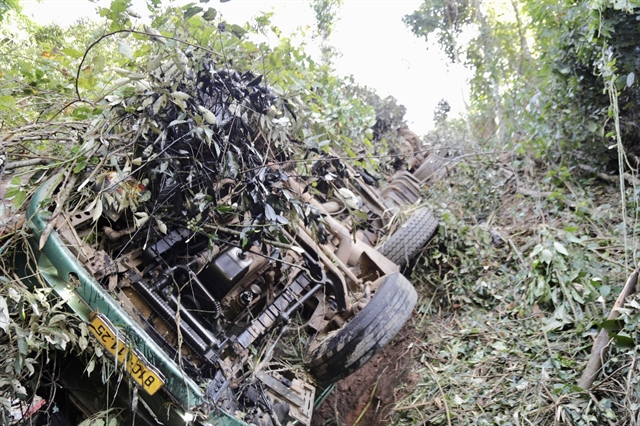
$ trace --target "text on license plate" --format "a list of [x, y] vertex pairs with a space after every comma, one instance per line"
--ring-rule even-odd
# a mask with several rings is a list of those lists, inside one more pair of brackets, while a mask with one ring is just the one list
[[99, 313], [92, 313], [89, 320], [90, 324], [89, 328], [105, 348], [116, 358], [118, 363], [124, 364], [126, 370], [136, 382], [148, 393], [152, 395], [164, 385], [164, 379], [161, 373], [145, 359], [143, 355], [136, 350], [132, 348], [122, 335], [118, 333], [107, 317]]

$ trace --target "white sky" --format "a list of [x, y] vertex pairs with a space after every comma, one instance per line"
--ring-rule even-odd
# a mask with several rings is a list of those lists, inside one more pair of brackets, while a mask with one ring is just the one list
[[[433, 111], [439, 99], [446, 99], [452, 107], [452, 114], [464, 112], [463, 90], [466, 94], [468, 73], [460, 66], [452, 67], [435, 47], [428, 50], [426, 42], [413, 36], [401, 21], [402, 17], [416, 10], [423, 1], [417, 0], [345, 0], [339, 13], [340, 17], [330, 41], [343, 55], [333, 61], [337, 72], [342, 75], [353, 75], [359, 84], [375, 88], [381, 97], [394, 96], [399, 102], [407, 107], [406, 119], [411, 129], [422, 135], [433, 127]], [[229, 22], [241, 24], [263, 11], [275, 11], [275, 16], [271, 21], [287, 34], [299, 27], [314, 26], [314, 15], [307, 1], [301, 0], [282, 0], [274, 1], [252, 0], [232, 0], [226, 3], [211, 1], [207, 4], [200, 4], [197, 0], [193, 0], [193, 4], [217, 9]], [[96, 4], [86, 0], [23, 0], [24, 11], [38, 22], [43, 23], [57, 22], [63, 25], [72, 22], [81, 17], [95, 16], [94, 9]], [[133, 0], [135, 10], [144, 16], [146, 8], [144, 1]], [[100, 0], [96, 3], [106, 7], [110, 2], [106, 0]], [[187, 4], [188, 0], [178, 0], [177, 4]]]

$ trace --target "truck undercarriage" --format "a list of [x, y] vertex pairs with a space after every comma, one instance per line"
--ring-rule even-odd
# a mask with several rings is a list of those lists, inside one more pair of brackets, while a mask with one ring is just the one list
[[[405, 227], [389, 237], [388, 225], [403, 208], [419, 203], [421, 187], [427, 173], [422, 166], [414, 173], [400, 172], [380, 191], [365, 170], [358, 170], [331, 153], [316, 155], [305, 170], [267, 159], [271, 148], [255, 143], [229, 141], [226, 149], [238, 151], [238, 158], [213, 150], [211, 139], [179, 127], [190, 121], [182, 114], [154, 139], [142, 136], [126, 147], [130, 155], [107, 150], [110, 166], [89, 168], [75, 198], [71, 197], [64, 214], [52, 203], [70, 184], [67, 176], [55, 175], [42, 185], [30, 203], [28, 217], [34, 236], [32, 243], [40, 276], [89, 324], [89, 330], [136, 385], [124, 397], [123, 417], [154, 424], [184, 424], [185, 418], [205, 424], [253, 424], [263, 426], [310, 423], [316, 391], [356, 371], [392, 339], [410, 315], [418, 295], [400, 271], [436, 231], [437, 221], [426, 207], [418, 208]], [[230, 102], [221, 82], [248, 80], [227, 70], [212, 72], [215, 90], [196, 88], [202, 102], [213, 112], [222, 96], [227, 109], [217, 111], [223, 118], [238, 101]], [[246, 97], [264, 115], [273, 101], [270, 92], [259, 85]], [[246, 125], [239, 120], [224, 131], [246, 141]], [[92, 402], [77, 394], [75, 401], [90, 413]], [[247, 171], [243, 176], [234, 168], [240, 163]]]

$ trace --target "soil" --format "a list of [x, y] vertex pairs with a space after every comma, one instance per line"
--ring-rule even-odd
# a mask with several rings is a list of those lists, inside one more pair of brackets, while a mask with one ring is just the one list
[[[412, 352], [415, 348], [415, 336], [412, 332], [414, 328], [409, 320], [398, 334], [394, 340], [360, 369], [346, 378], [336, 383], [334, 390], [314, 413], [311, 426], [351, 426], [356, 423], [363, 426], [381, 426], [389, 424], [395, 402], [402, 397], [403, 389], [411, 389], [413, 384], [418, 380], [414, 373]], [[400, 384], [407, 384], [400, 389]], [[362, 417], [358, 419], [364, 411]]]

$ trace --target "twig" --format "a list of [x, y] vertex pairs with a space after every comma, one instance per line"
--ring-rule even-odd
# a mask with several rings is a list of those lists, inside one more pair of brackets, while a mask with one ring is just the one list
[[[602, 412], [605, 412], [605, 410], [601, 405], [592, 392], [588, 392], [589, 395], [592, 400], [595, 404], [598, 409]], [[612, 421], [607, 419], [608, 424], [611, 426], [615, 426], [615, 425]]]
[[161, 38], [170, 40], [203, 50], [217, 56], [221, 56], [220, 53], [196, 44], [191, 43], [171, 36], [165, 36], [159, 33], [155, 34], [136, 30], [126, 29], [115, 31], [102, 35], [87, 48], [77, 69], [76, 75], [75, 86], [76, 94], [79, 102], [80, 101], [88, 102], [83, 100], [80, 94], [78, 84], [80, 77], [80, 73], [83, 67], [84, 62], [90, 50], [106, 38], [117, 34], [126, 33], [144, 35], [154, 38]]
[[[578, 164], [578, 167], [583, 170], [596, 175], [600, 179], [612, 183], [616, 183], [619, 181], [618, 177], [599, 172], [594, 168], [585, 164]], [[640, 180], [627, 172], [623, 174], [624, 179], [631, 185], [640, 185]]]
[[[227, 227], [205, 223], [202, 225], [202, 229], [210, 231], [218, 231], [229, 234], [237, 236], [241, 236], [244, 234], [240, 231], [234, 230]], [[291, 244], [287, 244], [283, 243], [273, 240], [267, 238], [260, 240], [272, 246], [288, 250], [299, 250], [299, 247]]]
[[[611, 339], [606, 329], [602, 328], [594, 342], [589, 360], [577, 385], [584, 390], [589, 390], [593, 384], [603, 364], [604, 350]], [[626, 298], [635, 291], [635, 287], [638, 280], [638, 267], [631, 275], [630, 275], [607, 318], [607, 320], [612, 320], [618, 318], [620, 314], [619, 310], [623, 305]]]
[[425, 419], [417, 426], [427, 426], [432, 419], [441, 414], [444, 410], [444, 408], [442, 408], [438, 410]]
[[49, 160], [45, 158], [35, 158], [31, 159], [12, 162], [8, 163], [5, 168], [5, 170], [11, 170], [23, 167], [46, 164], [49, 163]]
[[[632, 414], [634, 410], [632, 410], [629, 406], [634, 399], [633, 378], [634, 380], [636, 360], [637, 362], [636, 354], [634, 354], [632, 360], [631, 365], [628, 370], [626, 386], [625, 391], [626, 400], [625, 401], [625, 405], [627, 409]], [[636, 419], [632, 417], [633, 419], [633, 425], [636, 426], [637, 424]]]
[[527, 270], [529, 265], [525, 262], [520, 251], [518, 249], [515, 244], [511, 238], [506, 238], [506, 240], [512, 248], [515, 253], [522, 264], [524, 269]]
[[451, 426], [451, 420], [449, 408], [447, 403], [445, 394], [440, 384], [435, 371], [428, 361], [423, 362], [429, 369], [431, 373], [433, 378], [437, 385], [440, 393], [442, 397], [447, 419], [448, 426]]
[[549, 340], [548, 335], [546, 330], [543, 330], [543, 334], [547, 348], [549, 353], [550, 359], [553, 359], [553, 353], [551, 345]]
[[59, 216], [68, 197], [77, 179], [77, 175], [72, 172], [75, 162], [74, 160], [71, 165], [67, 169], [65, 174], [70, 175], [63, 184], [63, 190], [58, 195], [55, 208], [53, 213], [41, 235], [39, 242], [39, 249], [42, 250], [57, 221], [57, 217]]
[[523, 195], [529, 196], [535, 198], [546, 198], [552, 195], [554, 193], [547, 191], [537, 191], [525, 188], [522, 188], [518, 187], [517, 192]]
[[617, 265], [628, 271], [630, 268], [624, 264], [611, 258], [606, 256], [595, 249], [591, 248], [586, 248], [590, 251], [595, 254], [602, 259], [606, 261]]
[[411, 405], [407, 406], [396, 407], [393, 411], [403, 411], [407, 410], [412, 409], [423, 407], [434, 403], [431, 401], [426, 401], [428, 402], [424, 402]]

